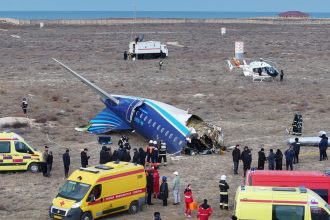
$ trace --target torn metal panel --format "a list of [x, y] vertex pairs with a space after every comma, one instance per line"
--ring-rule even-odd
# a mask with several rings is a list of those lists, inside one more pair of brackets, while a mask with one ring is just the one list
[[199, 117], [194, 115], [189, 120], [187, 124], [188, 127], [193, 129], [195, 132], [190, 138], [191, 140], [189, 144], [188, 143], [188, 147], [192, 148], [197, 151], [200, 152], [204, 151], [208, 149], [220, 148], [224, 146], [224, 141], [223, 134], [220, 127], [211, 124], [204, 121], [200, 118]]

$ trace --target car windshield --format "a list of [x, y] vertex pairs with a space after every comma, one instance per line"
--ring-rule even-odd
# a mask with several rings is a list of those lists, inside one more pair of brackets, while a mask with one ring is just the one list
[[90, 185], [82, 183], [71, 181], [68, 180], [60, 189], [58, 195], [61, 197], [74, 200], [79, 201], [84, 198], [90, 187]]

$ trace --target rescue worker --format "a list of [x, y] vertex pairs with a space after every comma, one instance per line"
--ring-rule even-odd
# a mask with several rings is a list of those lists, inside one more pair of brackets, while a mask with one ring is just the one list
[[295, 135], [302, 135], [303, 122], [303, 118], [301, 114], [298, 114], [298, 118], [297, 129], [297, 134]]
[[290, 167], [290, 170], [293, 170], [293, 162], [294, 156], [295, 154], [292, 146], [290, 146], [288, 150], [285, 151], [286, 163], [286, 169], [287, 171]]
[[320, 161], [324, 160], [328, 160], [327, 154], [326, 150], [327, 152], [328, 144], [328, 137], [326, 137], [326, 133], [324, 132], [320, 132], [321, 135], [320, 136], [321, 140], [319, 144], [320, 157]]
[[239, 144], [237, 144], [234, 149], [232, 153], [233, 160], [234, 166], [234, 174], [238, 174], [238, 170], [239, 162], [241, 155], [240, 149], [238, 148], [239, 146]]
[[149, 143], [146, 148], [147, 159], [147, 163], [149, 164], [151, 160], [152, 156], [152, 152], [154, 147], [153, 142], [153, 140], [150, 140]]
[[124, 147], [124, 143], [125, 137], [123, 136], [119, 139], [118, 143], [118, 147]]
[[258, 152], [258, 170], [264, 170], [264, 166], [266, 159], [266, 157], [264, 152], [264, 148], [260, 148], [262, 149]]
[[132, 162], [135, 164], [139, 164], [140, 162], [140, 156], [138, 151], [137, 148], [134, 148], [133, 151], [133, 158]]
[[66, 149], [66, 151], [63, 155], [63, 160], [64, 168], [65, 178], [68, 178], [69, 168], [70, 164], [70, 160], [69, 149]]
[[124, 60], [127, 60], [128, 55], [126, 50], [125, 52], [124, 50]]
[[28, 105], [26, 98], [23, 98], [22, 100], [21, 107], [23, 111], [24, 115], [28, 114], [27, 113], [27, 109]]
[[198, 212], [197, 215], [197, 219], [202, 220], [208, 220], [211, 215], [212, 215], [213, 211], [214, 210], [210, 207], [211, 206], [207, 204], [207, 199], [204, 199], [203, 204], [199, 206]]
[[186, 217], [191, 218], [191, 212], [190, 205], [193, 201], [193, 197], [192, 193], [191, 186], [189, 183], [188, 185], [184, 191], [185, 201], [185, 215]]
[[85, 148], [84, 149], [81, 153], [81, 165], [84, 169], [85, 168], [88, 166], [88, 161], [90, 157], [90, 156], [87, 155], [88, 150], [89, 149]]
[[168, 165], [167, 164], [167, 160], [166, 156], [167, 150], [166, 143], [164, 142], [162, 142], [160, 148], [159, 146], [158, 156], [159, 154], [158, 159], [158, 163], [159, 163], [163, 164], [162, 160], [163, 162], [164, 160], [164, 166]]
[[159, 62], [159, 70], [161, 70], [163, 63], [163, 61], [161, 59]]
[[159, 198], [160, 186], [159, 181], [160, 177], [158, 169], [158, 166], [154, 166], [153, 177], [154, 178], [153, 185], [154, 189], [153, 190], [154, 194], [154, 198]]
[[243, 151], [241, 155], [241, 159], [243, 162], [243, 166], [244, 178], [246, 175], [246, 171], [250, 169], [251, 167], [252, 160], [252, 156], [251, 152], [248, 147], [249, 146], [245, 146]]
[[163, 206], [167, 206], [168, 192], [169, 194], [168, 187], [167, 178], [168, 177], [164, 176], [162, 178], [162, 184], [160, 186], [160, 198], [161, 198], [163, 202]]
[[294, 118], [292, 125], [292, 134], [295, 135], [297, 134], [298, 130], [298, 114], [296, 114], [295, 113]]
[[173, 173], [175, 177], [174, 177], [172, 185], [173, 194], [174, 198], [174, 202], [173, 205], [178, 205], [180, 202], [180, 179], [178, 171], [176, 171]]
[[280, 149], [277, 149], [275, 156], [275, 169], [278, 170], [282, 170], [283, 156], [283, 154]]
[[47, 177], [50, 177], [51, 176], [50, 173], [52, 169], [53, 160], [53, 156], [52, 151], [50, 151], [47, 157]]
[[106, 146], [102, 146], [102, 148], [100, 152], [100, 158], [99, 162], [100, 164], [104, 164], [110, 161], [109, 158], [109, 153], [107, 152], [107, 148]]
[[126, 137], [124, 137], [123, 142], [123, 148], [129, 151], [131, 148], [131, 147], [128, 141], [129, 139]]
[[220, 183], [219, 181], [220, 197], [220, 209], [224, 209], [228, 210], [228, 192], [229, 186], [226, 181], [226, 175], [222, 175], [221, 178]]
[[273, 149], [270, 149], [270, 151], [267, 160], [268, 158], [268, 169], [270, 170], [274, 170], [275, 168], [275, 154], [273, 153]]
[[43, 160], [41, 165], [42, 167], [43, 176], [46, 177], [47, 177], [47, 166], [48, 150], [49, 150], [48, 146], [45, 146], [44, 149], [44, 153], [43, 151], [42, 158]]
[[279, 71], [281, 72], [280, 75], [280, 81], [283, 81], [284, 75], [284, 71], [283, 70]]
[[143, 149], [143, 148], [140, 147], [139, 150], [139, 164], [143, 166], [145, 166], [146, 153]]
[[299, 156], [301, 143], [300, 145], [299, 140], [298, 138], [295, 138], [295, 142], [292, 144], [295, 155], [294, 156], [293, 164], [299, 163]]
[[149, 205], [153, 205], [153, 203], [151, 203], [151, 199], [153, 192], [154, 187], [153, 184], [154, 186], [153, 179], [153, 172], [150, 168], [148, 171], [147, 169], [147, 188], [146, 186], [147, 190], [147, 204]]
[[152, 163], [157, 163], [158, 162], [158, 158], [159, 154], [158, 152], [157, 141], [154, 141], [153, 144], [154, 148], [153, 146], [152, 157]]

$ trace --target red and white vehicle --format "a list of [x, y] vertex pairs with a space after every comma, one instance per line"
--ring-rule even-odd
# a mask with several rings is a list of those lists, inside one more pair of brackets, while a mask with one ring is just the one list
[[297, 171], [265, 170], [250, 170], [247, 174], [245, 182], [245, 185], [250, 186], [267, 186], [290, 187], [296, 187], [303, 186], [312, 190], [325, 200], [330, 205], [330, 173], [325, 171], [325, 173], [314, 171]]
[[131, 41], [129, 45], [129, 49], [128, 54], [131, 58], [136, 57], [137, 59], [154, 58], [166, 58], [168, 55], [168, 50], [166, 45], [161, 43], [160, 41]]

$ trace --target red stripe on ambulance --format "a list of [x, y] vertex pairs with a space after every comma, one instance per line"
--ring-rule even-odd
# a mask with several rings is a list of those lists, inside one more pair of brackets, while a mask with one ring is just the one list
[[136, 170], [124, 173], [112, 175], [107, 177], [104, 177], [97, 180], [98, 183], [101, 182], [113, 179], [122, 177], [126, 176], [140, 173], [142, 174], [144, 171], [144, 169], [139, 169], [141, 170]]
[[127, 197], [138, 194], [146, 192], [146, 188], [141, 188], [143, 189], [139, 189], [123, 193], [119, 194], [106, 197], [104, 199], [105, 203], [107, 201], [110, 201], [123, 198], [126, 197]]
[[114, 200], [123, 198], [135, 195], [142, 193], [144, 193], [146, 192], [146, 188], [141, 188], [143, 189], [139, 189], [131, 191], [118, 194], [106, 197], [103, 198], [105, 199], [99, 199], [93, 202], [88, 203], [88, 205], [93, 205]]
[[13, 159], [13, 163], [22, 163], [23, 161], [23, 159]]

